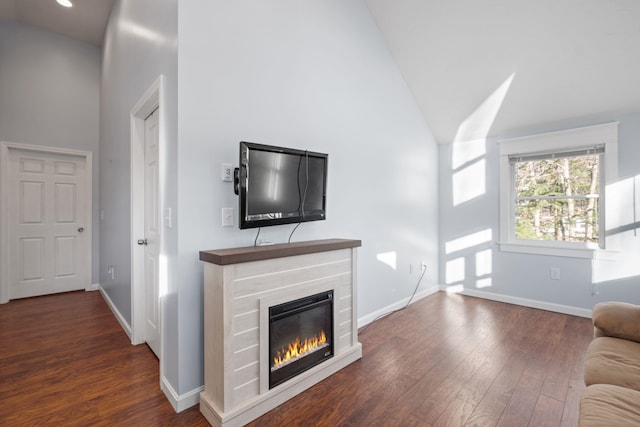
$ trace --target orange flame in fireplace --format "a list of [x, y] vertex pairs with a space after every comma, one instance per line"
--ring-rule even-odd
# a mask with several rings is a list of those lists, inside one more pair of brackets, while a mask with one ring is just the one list
[[323, 346], [327, 343], [327, 337], [323, 329], [317, 336], [301, 340], [300, 338], [296, 338], [293, 342], [288, 344], [287, 348], [283, 348], [279, 350], [273, 360], [274, 364], [273, 367], [274, 369], [294, 359], [299, 358], [307, 353], [311, 352], [316, 349]]

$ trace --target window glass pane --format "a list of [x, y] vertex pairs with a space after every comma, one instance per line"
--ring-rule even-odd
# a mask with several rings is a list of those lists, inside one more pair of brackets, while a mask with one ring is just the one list
[[520, 162], [515, 164], [516, 192], [515, 227], [517, 239], [551, 240], [573, 242], [598, 242], [599, 238], [598, 222], [599, 166], [599, 155], [590, 155], [565, 158]]
[[599, 194], [599, 155], [598, 155], [524, 162], [516, 163], [516, 191], [517, 197], [530, 196], [571, 195], [578, 195]]
[[598, 220], [598, 198], [589, 199], [564, 199], [542, 200], [520, 200], [516, 206], [516, 239], [551, 240], [573, 242], [598, 242], [599, 233]]

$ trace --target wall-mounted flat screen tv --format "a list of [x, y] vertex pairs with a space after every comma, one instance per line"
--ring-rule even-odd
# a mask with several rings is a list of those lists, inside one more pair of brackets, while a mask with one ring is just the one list
[[273, 146], [242, 141], [240, 145], [240, 165], [235, 175], [235, 191], [239, 196], [239, 227], [243, 229], [320, 220], [326, 219], [326, 197], [328, 162], [328, 155], [304, 150]]

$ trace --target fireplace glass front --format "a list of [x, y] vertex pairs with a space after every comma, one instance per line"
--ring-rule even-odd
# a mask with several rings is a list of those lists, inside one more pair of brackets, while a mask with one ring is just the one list
[[333, 290], [273, 306], [269, 308], [269, 352], [270, 362], [269, 385], [270, 389], [307, 370], [332, 357], [333, 353]]

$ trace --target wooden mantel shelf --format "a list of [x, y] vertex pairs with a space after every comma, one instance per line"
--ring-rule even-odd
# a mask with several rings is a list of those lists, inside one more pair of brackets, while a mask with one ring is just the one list
[[326, 239], [319, 240], [270, 245], [245, 247], [219, 250], [200, 251], [199, 260], [218, 265], [228, 265], [256, 261], [301, 255], [345, 249], [353, 248], [361, 246], [361, 240], [339, 239]]

